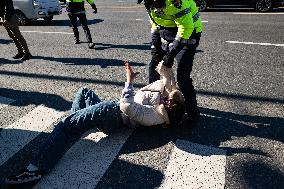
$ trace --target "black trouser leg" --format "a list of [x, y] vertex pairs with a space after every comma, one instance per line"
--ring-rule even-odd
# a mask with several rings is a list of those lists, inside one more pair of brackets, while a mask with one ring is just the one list
[[198, 112], [196, 96], [196, 92], [193, 85], [191, 75], [194, 57], [197, 45], [190, 45], [192, 46], [187, 46], [182, 49], [178, 54], [176, 58], [178, 64], [177, 73], [177, 79], [178, 85], [185, 98], [186, 108], [187, 113], [190, 115], [194, 115]]
[[90, 43], [92, 42], [92, 39], [91, 34], [89, 28], [87, 24], [87, 20], [86, 15], [85, 13], [80, 13], [82, 14], [78, 14], [78, 17], [82, 26], [83, 29], [86, 36], [87, 41]]
[[151, 83], [160, 79], [160, 77], [159, 73], [155, 70], [160, 61], [162, 61], [163, 57], [163, 56], [167, 53], [160, 48], [161, 47], [156, 47], [152, 46], [151, 49], [151, 53], [152, 57], [151, 61], [149, 65], [149, 83]]
[[74, 38], [77, 43], [79, 40], [79, 32], [77, 26], [77, 15], [75, 14], [68, 14], [72, 27], [74, 35]]

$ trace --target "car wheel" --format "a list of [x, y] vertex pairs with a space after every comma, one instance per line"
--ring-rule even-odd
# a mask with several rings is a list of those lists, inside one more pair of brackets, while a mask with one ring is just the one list
[[47, 22], [51, 22], [53, 20], [53, 16], [50, 16], [42, 18]]
[[17, 19], [18, 25], [21, 25], [22, 26], [27, 24], [28, 23], [28, 19], [26, 17], [22, 12], [18, 11], [17, 11], [14, 13]]
[[196, 0], [196, 3], [199, 8], [199, 11], [205, 11], [207, 8], [207, 4], [205, 0]]
[[256, 11], [262, 12], [266, 12], [272, 9], [272, 0], [257, 0], [255, 10], [256, 8]]

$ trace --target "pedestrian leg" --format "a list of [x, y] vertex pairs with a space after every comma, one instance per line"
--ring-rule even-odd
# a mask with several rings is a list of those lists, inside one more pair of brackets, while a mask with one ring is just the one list
[[45, 143], [42, 146], [38, 154], [36, 155], [31, 163], [46, 173], [51, 171], [51, 170], [58, 161], [71, 146], [78, 140], [79, 140], [83, 133], [91, 129], [97, 128], [103, 130], [110, 131], [117, 128], [123, 127], [123, 124], [120, 111], [119, 104], [116, 102], [104, 101], [93, 105], [81, 110], [76, 111], [61, 121], [57, 124]]
[[97, 95], [96, 95], [94, 91], [85, 87], [79, 89], [75, 96], [75, 98], [72, 104], [71, 113], [73, 113], [77, 111], [98, 103], [101, 102], [101, 101]]
[[82, 26], [83, 29], [86, 36], [87, 42], [90, 43], [92, 42], [92, 38], [91, 35], [89, 28], [87, 24], [87, 20], [86, 15], [85, 13], [80, 13], [82, 14], [78, 14], [78, 17]]
[[79, 36], [79, 32], [77, 26], [77, 16], [74, 14], [68, 14], [72, 27], [74, 36], [75, 44], [79, 44], [80, 43]]
[[11, 23], [10, 23], [7, 21], [6, 20], [3, 24], [3, 25], [5, 28], [9, 36], [14, 42], [16, 46], [18, 52], [16, 56], [12, 57], [15, 58], [21, 58], [23, 56], [24, 52], [22, 47], [19, 41], [14, 34], [10, 28], [11, 28]]
[[24, 50], [22, 50], [25, 54], [30, 53], [29, 48], [28, 50], [28, 46], [26, 42], [26, 41], [22, 35], [19, 29], [18, 22], [17, 24], [17, 19], [15, 15], [12, 15], [9, 21], [10, 25], [9, 24], [9, 28], [14, 35], [16, 40], [17, 40], [19, 45]]

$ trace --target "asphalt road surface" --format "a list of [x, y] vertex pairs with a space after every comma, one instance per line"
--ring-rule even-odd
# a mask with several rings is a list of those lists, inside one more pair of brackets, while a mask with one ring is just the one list
[[[284, 32], [284, 11], [280, 9], [264, 14], [260, 14], [248, 9], [226, 10], [214, 10], [201, 13], [204, 26], [201, 42], [196, 54], [192, 75], [198, 94], [198, 105], [202, 114], [201, 118], [197, 125], [188, 125], [178, 128], [165, 129], [160, 127], [140, 128], [133, 130], [124, 129], [108, 135], [96, 130], [88, 132], [66, 153], [53, 170], [38, 183], [11, 187], [0, 184], [0, 188], [38, 188], [42, 189], [69, 188], [124, 189], [179, 188], [192, 189], [201, 188], [280, 189], [284, 189]], [[134, 70], [140, 71], [135, 87], [141, 87], [147, 83], [148, 64], [150, 60], [150, 25], [145, 9], [134, 1], [96, 0], [98, 14], [93, 14], [89, 5], [87, 15], [93, 40], [96, 44], [95, 49], [87, 49], [87, 42], [75, 46], [72, 31], [66, 13], [55, 17], [51, 23], [46, 23], [40, 19], [20, 28], [29, 46], [34, 59], [24, 62], [11, 59], [16, 53], [15, 46], [1, 25], [0, 29], [0, 177], [14, 174], [27, 165], [53, 128], [53, 124], [68, 113], [75, 92], [82, 86], [92, 87], [103, 100], [118, 100], [124, 85], [125, 78], [123, 60], [129, 60]], [[80, 26], [80, 40], [86, 42], [83, 30]]]

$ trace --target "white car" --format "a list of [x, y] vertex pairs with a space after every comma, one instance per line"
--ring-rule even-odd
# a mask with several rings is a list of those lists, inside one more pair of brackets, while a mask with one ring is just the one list
[[61, 6], [59, 0], [13, 0], [14, 7], [15, 9], [15, 13], [18, 19], [19, 25], [25, 25], [27, 24], [29, 20], [36, 20], [40, 18], [42, 18], [46, 21], [50, 22], [53, 18], [54, 15], [58, 15], [61, 14]]

